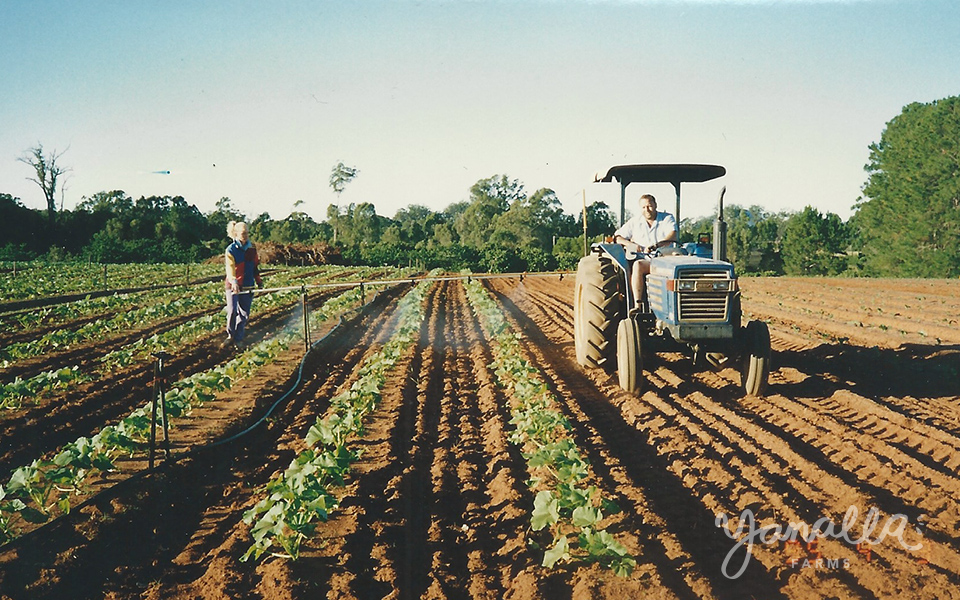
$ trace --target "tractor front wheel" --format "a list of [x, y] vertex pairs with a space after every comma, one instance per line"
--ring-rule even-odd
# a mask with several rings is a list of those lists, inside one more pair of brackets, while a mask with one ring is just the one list
[[768, 382], [771, 354], [771, 347], [768, 326], [763, 321], [750, 321], [743, 331], [744, 345], [741, 361], [741, 385], [745, 393], [750, 396], [761, 396], [765, 390]]
[[630, 393], [639, 393], [642, 388], [643, 375], [642, 344], [642, 334], [636, 321], [630, 318], [626, 318], [619, 323], [617, 335], [617, 349], [618, 377], [621, 388]]

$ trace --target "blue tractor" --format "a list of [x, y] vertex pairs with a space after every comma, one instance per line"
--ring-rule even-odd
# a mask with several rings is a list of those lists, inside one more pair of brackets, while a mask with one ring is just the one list
[[[578, 264], [574, 303], [574, 335], [577, 361], [582, 367], [617, 370], [620, 387], [629, 392], [638, 393], [643, 389], [643, 355], [648, 352], [678, 348], [688, 350], [696, 365], [705, 363], [715, 368], [739, 365], [742, 388], [747, 395], [762, 396], [767, 384], [771, 357], [769, 330], [764, 322], [754, 320], [743, 325], [738, 282], [733, 265], [726, 260], [726, 225], [723, 220], [723, 194], [721, 190], [717, 220], [714, 224], [712, 258], [688, 254], [681, 248], [664, 247], [649, 256], [651, 271], [646, 277], [645, 298], [633, 298], [629, 284], [631, 265], [639, 256], [617, 243], [597, 243]], [[624, 220], [626, 189], [631, 183], [671, 183], [676, 191], [676, 223], [680, 224], [680, 191], [682, 183], [706, 182], [723, 176], [726, 172], [723, 166], [692, 164], [616, 165], [594, 177], [596, 182], [619, 182], [621, 186], [621, 224]]]

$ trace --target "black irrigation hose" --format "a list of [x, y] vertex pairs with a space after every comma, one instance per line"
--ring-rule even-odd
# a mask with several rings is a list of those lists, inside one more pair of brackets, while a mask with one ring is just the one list
[[[337, 324], [320, 339], [312, 343], [300, 361], [296, 380], [290, 389], [289, 389], [274, 402], [262, 417], [242, 431], [222, 440], [193, 447], [181, 456], [189, 455], [193, 451], [222, 445], [234, 441], [247, 434], [267, 420], [276, 408], [291, 395], [298, 390], [302, 382], [303, 372], [307, 358], [312, 350], [338, 331], [344, 322], [344, 318], [341, 314]], [[380, 293], [378, 290], [369, 301], [356, 309], [361, 312], [375, 302]]]
[[[262, 417], [242, 431], [222, 440], [194, 447], [189, 452], [199, 449], [218, 446], [234, 441], [250, 432], [268, 419], [275, 409], [292, 394], [298, 390], [302, 382], [303, 372], [307, 358], [312, 350], [318, 345], [322, 343], [341, 327], [344, 321], [342, 315], [336, 324], [330, 331], [317, 341], [312, 343], [302, 358], [298, 368], [297, 378], [292, 387], [273, 403]], [[372, 298], [368, 304], [374, 302]]]

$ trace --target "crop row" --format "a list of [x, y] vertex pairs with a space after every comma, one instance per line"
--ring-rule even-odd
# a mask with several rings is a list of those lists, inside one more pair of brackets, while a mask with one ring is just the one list
[[253, 543], [240, 560], [258, 559], [276, 544], [283, 548], [283, 553], [275, 552], [276, 556], [297, 559], [302, 541], [312, 534], [318, 521], [326, 521], [340, 503], [335, 491], [344, 485], [352, 463], [359, 459], [358, 451], [348, 446], [352, 439], [363, 434], [364, 420], [380, 403], [387, 372], [393, 368], [406, 350], [418, 337], [424, 314], [423, 299], [431, 283], [421, 282], [403, 297], [397, 306], [398, 322], [396, 331], [380, 350], [366, 359], [357, 372], [357, 378], [350, 388], [331, 399], [329, 410], [310, 427], [304, 440], [305, 447], [282, 473], [277, 474], [263, 488], [265, 496], [244, 514], [243, 521], [250, 525]]
[[[149, 357], [152, 353], [162, 351], [173, 351], [191, 341], [222, 328], [222, 317], [218, 315], [204, 315], [163, 332], [140, 340], [108, 353], [100, 358], [101, 365], [92, 372], [85, 372], [77, 366], [66, 366], [44, 372], [29, 378], [16, 378], [11, 382], [0, 385], [0, 408], [18, 410], [26, 400], [37, 400], [45, 393], [66, 391], [72, 387], [91, 380], [98, 375]], [[290, 304], [299, 292], [294, 289], [259, 296], [257, 301], [259, 310], [268, 310]], [[222, 301], [222, 291], [205, 293], [213, 303]], [[182, 305], [178, 310], [166, 316], [174, 316], [185, 310]], [[320, 275], [317, 280], [326, 278]]]
[[[44, 324], [53, 324], [64, 323], [81, 318], [102, 315], [134, 305], [150, 292], [142, 292], [116, 293], [110, 295], [94, 297], [87, 297], [81, 300], [57, 304], [0, 315], [0, 328], [10, 331], [16, 330], [28, 331]], [[165, 290], [168, 295], [181, 294], [189, 287], [183, 285]], [[155, 290], [151, 295], [156, 295]]]
[[[88, 477], [93, 473], [117, 470], [115, 459], [123, 455], [133, 456], [146, 449], [153, 420], [152, 403], [148, 402], [114, 425], [108, 425], [91, 438], [81, 437], [53, 453], [53, 457], [34, 460], [30, 465], [16, 469], [5, 486], [0, 486], [0, 544], [6, 543], [19, 535], [21, 522], [38, 524], [48, 521], [56, 512], [69, 513], [72, 497], [81, 494]], [[168, 418], [174, 420], [187, 416], [195, 409], [214, 399], [218, 393], [230, 388], [233, 382], [251, 376], [262, 366], [275, 359], [301, 333], [295, 324], [276, 335], [248, 349], [227, 363], [177, 381], [164, 395]], [[310, 323], [315, 326], [337, 314], [341, 314], [359, 302], [361, 294], [358, 288], [353, 288], [328, 301], [319, 309], [310, 314]]]
[[[206, 294], [212, 292], [222, 299], [222, 282], [205, 285], [177, 286], [138, 292], [116, 293], [106, 296], [87, 297], [80, 300], [49, 305], [30, 310], [18, 311], [0, 315], [0, 328], [10, 331], [16, 330], [23, 334], [42, 326], [51, 327], [62, 325], [69, 327], [71, 322], [86, 319], [107, 317], [119, 311], [134, 311], [150, 305], [168, 304], [186, 295]], [[292, 284], [305, 276], [318, 274], [316, 268], [306, 269], [297, 268], [271, 273], [270, 278], [271, 287], [280, 287]], [[335, 278], [345, 273], [351, 275], [357, 274], [356, 268], [347, 271], [346, 267], [329, 266], [321, 268], [321, 273], [330, 278]]]
[[558, 408], [556, 400], [536, 368], [523, 358], [519, 343], [519, 335], [512, 332], [499, 306], [478, 281], [467, 281], [466, 286], [469, 300], [487, 334], [492, 340], [493, 365], [499, 383], [512, 399], [510, 424], [515, 426], [508, 439], [521, 448], [532, 476], [528, 484], [536, 493], [530, 522], [532, 530], [549, 532], [551, 540], [544, 553], [541, 565], [551, 568], [559, 562], [578, 560], [597, 562], [625, 577], [631, 574], [637, 562], [618, 541], [600, 525], [605, 516], [620, 511], [614, 502], [607, 500], [596, 486], [582, 484], [591, 478], [590, 465], [569, 433], [573, 426]]
[[47, 264], [35, 263], [18, 263], [17, 270], [11, 269], [0, 274], [0, 297], [10, 301], [71, 293], [80, 293], [106, 289], [161, 285], [179, 282], [194, 278], [213, 276], [223, 271], [222, 264], [120, 264], [70, 263]]
[[223, 290], [208, 288], [199, 293], [182, 294], [168, 302], [163, 302], [119, 312], [111, 316], [89, 322], [76, 329], [59, 329], [51, 331], [35, 339], [11, 344], [0, 350], [0, 368], [5, 368], [19, 361], [41, 355], [54, 349], [82, 342], [98, 340], [143, 324], [195, 311], [211, 309], [222, 301]]

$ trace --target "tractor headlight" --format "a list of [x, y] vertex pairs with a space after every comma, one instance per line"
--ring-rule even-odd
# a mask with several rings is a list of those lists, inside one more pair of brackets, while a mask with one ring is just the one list
[[736, 291], [737, 287], [736, 279], [721, 279], [717, 280], [705, 279], [668, 279], [666, 282], [667, 291], [674, 292], [700, 292], [702, 293], [711, 292], [728, 293], [726, 292]]
[[670, 279], [666, 281], [667, 286], [667, 290], [671, 292], [688, 291], [695, 291], [697, 288], [697, 280], [691, 279], [686, 280], [682, 279]]
[[731, 280], [712, 281], [712, 290], [719, 292], [726, 292], [730, 291], [731, 287]]

